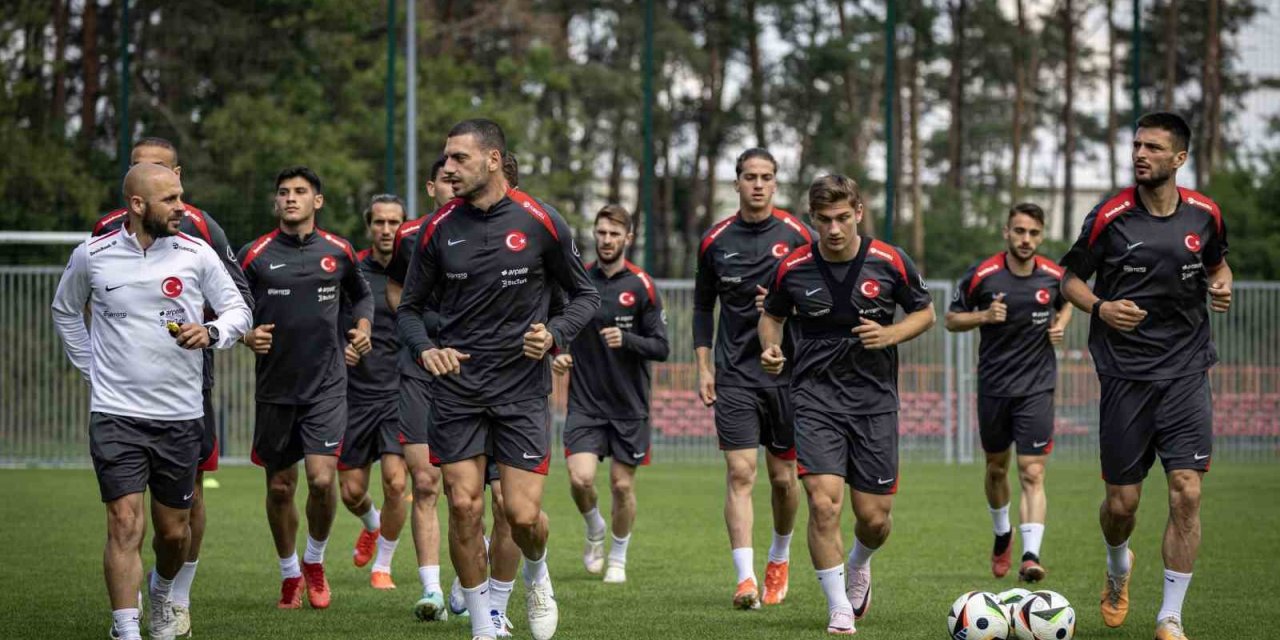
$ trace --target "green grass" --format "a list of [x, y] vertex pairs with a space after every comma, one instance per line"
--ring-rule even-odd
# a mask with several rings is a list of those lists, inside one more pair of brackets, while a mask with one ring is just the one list
[[[584, 573], [580, 563], [582, 524], [568, 497], [567, 480], [561, 463], [548, 479], [546, 507], [552, 522], [550, 565], [561, 609], [560, 638], [823, 638], [826, 610], [807, 555], [803, 507], [794, 543], [791, 591], [786, 604], [751, 612], [736, 612], [728, 606], [735, 581], [721, 515], [722, 471], [718, 465], [660, 465], [642, 470], [638, 483], [640, 514], [630, 551], [627, 585], [607, 586]], [[192, 599], [196, 638], [468, 638], [470, 629], [461, 622], [419, 624], [409, 611], [419, 589], [411, 543], [406, 534], [393, 569], [400, 588], [387, 594], [367, 587], [367, 570], [356, 570], [348, 559], [359, 521], [341, 511], [327, 562], [334, 598], [330, 610], [277, 612], [278, 572], [262, 507], [263, 483], [259, 469], [232, 468], [216, 473], [223, 487], [208, 492], [209, 529]], [[105, 638], [110, 616], [100, 569], [105, 516], [90, 470], [0, 470], [0, 618], [5, 638]], [[969, 589], [1002, 590], [1014, 586], [1014, 579], [994, 580], [989, 572], [990, 523], [980, 491], [980, 467], [917, 464], [904, 467], [891, 540], [874, 559], [875, 597], [871, 615], [859, 624], [859, 638], [941, 640], [947, 608], [955, 597]], [[1219, 465], [1206, 478], [1203, 513], [1204, 542], [1184, 613], [1191, 635], [1198, 639], [1270, 637], [1268, 612], [1275, 612], [1280, 589], [1280, 465]], [[1105, 564], [1095, 511], [1102, 488], [1095, 465], [1062, 463], [1049, 467], [1049, 523], [1042, 552], [1050, 575], [1044, 586], [1067, 595], [1079, 614], [1077, 638], [1149, 639], [1161, 597], [1159, 540], [1166, 515], [1165, 482], [1158, 473], [1150, 478], [1132, 545], [1138, 555], [1129, 623], [1119, 631], [1102, 627], [1096, 604]], [[767, 493], [756, 487], [757, 569], [762, 577], [769, 527]], [[511, 613], [519, 637], [528, 638], [521, 587], [517, 587]], [[851, 542], [851, 524], [846, 513], [845, 544]], [[453, 578], [446, 560], [445, 585]], [[143, 562], [151, 565], [149, 543]]]

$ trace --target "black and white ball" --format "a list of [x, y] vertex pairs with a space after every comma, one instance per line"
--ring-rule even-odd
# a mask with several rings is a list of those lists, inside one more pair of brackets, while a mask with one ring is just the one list
[[1007, 610], [994, 593], [972, 591], [960, 596], [951, 607], [947, 622], [948, 637], [954, 640], [1005, 640], [1009, 638], [1010, 630]]
[[1011, 607], [1012, 629], [1017, 640], [1071, 640], [1074, 636], [1076, 615], [1069, 601], [1061, 595], [1052, 591], [1043, 590], [1032, 593]]

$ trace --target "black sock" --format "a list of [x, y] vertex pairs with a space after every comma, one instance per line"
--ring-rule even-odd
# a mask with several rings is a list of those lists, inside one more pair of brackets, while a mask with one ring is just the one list
[[1036, 554], [1029, 552], [1025, 552], [1022, 557], [1022, 562], [1033, 561], [1039, 564], [1039, 558]]
[[1012, 530], [1004, 534], [995, 536], [995, 540], [993, 550], [993, 555], [1001, 555], [1008, 549], [1012, 539]]

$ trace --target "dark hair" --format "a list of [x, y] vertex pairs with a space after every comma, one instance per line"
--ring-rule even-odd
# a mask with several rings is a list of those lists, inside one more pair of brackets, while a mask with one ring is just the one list
[[593, 225], [598, 223], [602, 219], [606, 219], [617, 224], [622, 225], [627, 233], [633, 232], [632, 217], [627, 209], [620, 205], [611, 203], [606, 205], [599, 210], [595, 217]]
[[387, 193], [379, 194], [373, 196], [363, 212], [363, 218], [367, 227], [371, 224], [374, 204], [394, 204], [399, 206], [402, 213], [402, 217], [406, 214], [404, 201], [397, 195]]
[[1188, 151], [1190, 147], [1191, 135], [1191, 130], [1185, 119], [1175, 113], [1169, 112], [1154, 112], [1143, 115], [1138, 121], [1135, 130], [1142, 128], [1156, 128], [1165, 130], [1171, 133], [1174, 139], [1175, 151]]
[[322, 184], [318, 175], [306, 166], [293, 166], [285, 169], [278, 174], [275, 183], [275, 188], [278, 190], [281, 183], [289, 179], [300, 177], [309, 182], [313, 190], [318, 194], [322, 194]]
[[1042, 208], [1037, 204], [1030, 202], [1024, 202], [1015, 205], [1009, 210], [1007, 220], [1011, 220], [1014, 216], [1020, 214], [1029, 216], [1038, 222], [1043, 226], [1045, 225], [1045, 214]]
[[772, 164], [775, 174], [777, 170], [777, 161], [767, 149], [757, 147], [750, 148], [742, 152], [737, 158], [735, 166], [735, 176], [741, 176], [745, 163], [749, 160], [756, 158], [761, 158], [767, 160]]
[[503, 152], [503, 166], [502, 168], [504, 176], [510, 187], [514, 188], [519, 186], [519, 165], [518, 161], [513, 153]]
[[175, 166], [178, 162], [178, 152], [176, 146], [170, 141], [164, 138], [152, 136], [139, 138], [133, 145], [131, 149], [135, 150], [141, 147], [156, 147], [169, 150], [173, 154]]
[[863, 202], [857, 182], [853, 179], [843, 175], [833, 174], [819, 177], [812, 182], [808, 191], [809, 211], [814, 212], [847, 201], [856, 208], [862, 206]]
[[440, 171], [443, 169], [446, 163], [446, 158], [443, 156], [439, 156], [432, 164], [430, 168], [428, 181], [434, 182], [438, 179]]
[[474, 135], [483, 150], [497, 150], [505, 156], [506, 152], [506, 145], [505, 136], [500, 126], [495, 122], [488, 119], [479, 118], [465, 120], [458, 123], [450, 130], [447, 137], [451, 138], [466, 135]]

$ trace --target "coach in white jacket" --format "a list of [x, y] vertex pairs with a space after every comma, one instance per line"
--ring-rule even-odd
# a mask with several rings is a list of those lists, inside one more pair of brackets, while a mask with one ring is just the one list
[[[182, 188], [176, 173], [156, 164], [138, 164], [124, 178], [129, 221], [118, 231], [88, 240], [74, 250], [51, 305], [54, 321], [70, 359], [91, 383], [90, 450], [109, 521], [104, 567], [113, 613], [112, 638], [140, 639], [137, 587], [142, 577], [141, 549], [145, 531], [143, 492], [151, 487], [156, 560], [150, 587], [149, 636], [166, 639], [189, 633], [174, 617], [169, 597], [172, 580], [182, 565], [189, 533], [188, 520], [198, 460], [202, 425], [202, 348], [229, 348], [251, 327], [252, 315], [214, 251], [205, 242], [177, 232], [183, 213]], [[201, 325], [206, 300], [219, 318]], [[90, 328], [86, 329], [83, 312], [87, 303], [91, 312]]]

